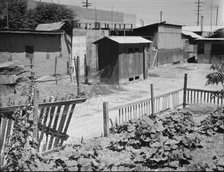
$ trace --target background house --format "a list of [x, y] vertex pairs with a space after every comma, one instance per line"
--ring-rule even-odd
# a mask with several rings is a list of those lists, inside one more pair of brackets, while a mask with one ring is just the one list
[[119, 84], [144, 78], [147, 78], [148, 74], [148, 62], [149, 58], [148, 55], [148, 51], [151, 41], [148, 40], [141, 37], [131, 36], [127, 36], [123, 37], [119, 36], [113, 36], [109, 37], [105, 37], [95, 42], [97, 46], [98, 52], [98, 62], [99, 70], [102, 71], [101, 77], [101, 81], [109, 83]]
[[213, 32], [219, 29], [224, 28], [224, 26], [211, 26], [203, 25], [203, 22], [201, 26], [183, 26], [182, 30], [183, 29], [184, 30], [193, 32], [201, 36], [206, 37], [210, 36]]
[[67, 72], [67, 63], [69, 60], [68, 51], [65, 38], [64, 40], [64, 31], [41, 31], [19, 30], [0, 30], [0, 58], [1, 62], [10, 61], [16, 61], [20, 64], [25, 65], [30, 65], [32, 59], [33, 66], [34, 72], [35, 70], [37, 76], [49, 75], [54, 74], [55, 62], [55, 57], [57, 57], [57, 73], [63, 74]]
[[[75, 67], [74, 63], [74, 59], [78, 57], [79, 57], [80, 61], [80, 77], [84, 76], [84, 59], [86, 56], [89, 73], [94, 73], [98, 72], [97, 51], [96, 46], [93, 42], [105, 36], [109, 36], [109, 29], [85, 29], [77, 28], [76, 26], [72, 27], [70, 26], [68, 22], [64, 21], [66, 22], [59, 22], [43, 24], [39, 24], [36, 29], [36, 30], [43, 31], [58, 31], [63, 30], [65, 31], [64, 38], [65, 36], [66, 45], [69, 51], [69, 66], [73, 67], [74, 68]], [[75, 76], [75, 70], [73, 70], [73, 76]], [[71, 27], [69, 31], [72, 33], [68, 33], [68, 28]]]
[[187, 59], [188, 62], [196, 62], [198, 58], [197, 55], [197, 43], [194, 41], [199, 38], [203, 38], [202, 36], [198, 35], [191, 31], [182, 30], [182, 37], [184, 49], [184, 59]]
[[200, 38], [196, 40], [198, 47], [198, 51], [197, 49], [198, 55], [198, 63], [207, 63], [212, 64], [217, 63], [217, 64], [223, 61], [224, 59], [224, 38]]
[[152, 46], [152, 51], [157, 52], [150, 56], [152, 57], [150, 66], [155, 66], [163, 64], [172, 63], [183, 61], [184, 57], [183, 52], [183, 45], [181, 37], [182, 26], [180, 25], [168, 24], [165, 22], [160, 22], [162, 23], [158, 23], [141, 27], [133, 29], [133, 35], [137, 36], [141, 36], [148, 39], [153, 41]]

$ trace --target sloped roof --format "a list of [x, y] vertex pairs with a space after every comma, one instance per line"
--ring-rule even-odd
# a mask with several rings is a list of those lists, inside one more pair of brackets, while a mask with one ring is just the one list
[[102, 40], [103, 39], [109, 39], [116, 42], [120, 44], [134, 44], [145, 43], [149, 43], [153, 42], [140, 36], [112, 36], [110, 37], [105, 37], [98, 40], [93, 43], [96, 43]]
[[194, 33], [195, 32], [184, 30], [182, 30], [182, 34], [188, 36], [189, 36], [194, 39], [200, 38], [204, 38], [203, 37], [199, 35]]
[[[183, 26], [183, 28], [181, 29], [190, 31], [195, 32], [201, 32], [201, 26]], [[211, 26], [203, 26], [203, 31], [206, 32], [211, 32], [212, 30], [212, 32], [218, 29], [223, 28], [224, 28], [224, 26], [212, 26], [212, 29]]]
[[157, 23], [156, 23], [144, 26], [136, 28], [133, 29], [136, 30], [148, 28], [157, 27], [160, 25], [164, 25], [174, 27], [183, 27], [183, 25], [174, 24], [166, 23], [166, 21], [163, 22]]
[[199, 38], [197, 39], [195, 40], [197, 41], [224, 41], [224, 38]]
[[55, 31], [60, 30], [65, 23], [63, 22], [54, 22], [56, 23], [52, 23], [40, 24], [38, 25], [35, 30], [40, 31]]

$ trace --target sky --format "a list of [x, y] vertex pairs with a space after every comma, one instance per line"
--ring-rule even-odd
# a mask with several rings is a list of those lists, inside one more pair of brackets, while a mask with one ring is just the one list
[[[197, 7], [196, 3], [198, 0], [88, 0], [92, 5], [90, 8], [102, 9], [112, 11], [116, 11], [128, 13], [136, 15], [136, 25], [138, 26], [140, 23], [140, 19], [143, 19], [145, 25], [155, 23], [160, 21], [160, 10], [163, 14], [163, 21], [166, 21], [168, 23], [186, 25], [196, 25], [197, 17], [196, 13]], [[216, 19], [218, 19], [218, 25], [224, 25], [224, 0], [200, 0], [202, 2], [201, 6], [201, 13], [204, 17], [204, 25], [211, 25], [211, 23], [216, 26]], [[38, 0], [40, 1], [51, 2], [69, 5], [82, 6], [82, 2], [87, 0]], [[218, 10], [218, 15], [216, 14]]]

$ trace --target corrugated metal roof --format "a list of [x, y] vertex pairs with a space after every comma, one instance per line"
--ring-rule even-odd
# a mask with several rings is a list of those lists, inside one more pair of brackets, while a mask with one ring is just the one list
[[182, 29], [182, 34], [189, 36], [192, 38], [196, 39], [199, 38], [204, 38], [202, 36], [198, 35], [191, 31], [183, 30]]
[[[195, 32], [201, 32], [201, 26], [185, 26], [181, 29], [190, 31]], [[212, 29], [211, 26], [203, 26], [203, 31], [206, 32], [211, 32], [212, 30], [212, 32], [218, 29], [223, 28], [224, 28], [224, 26], [212, 26]]]
[[95, 43], [103, 39], [107, 38], [120, 44], [129, 44], [144, 43], [149, 43], [153, 42], [151, 41], [139, 36], [112, 36], [110, 37], [105, 37], [95, 42]]
[[35, 30], [40, 31], [53, 31], [60, 30], [64, 24], [64, 22], [56, 22], [54, 23], [40, 24], [37, 26]]

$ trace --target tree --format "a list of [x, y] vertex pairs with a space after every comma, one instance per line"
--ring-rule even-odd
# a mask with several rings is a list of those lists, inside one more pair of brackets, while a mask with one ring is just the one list
[[54, 4], [42, 3], [38, 3], [35, 9], [34, 10], [32, 15], [29, 20], [33, 20], [36, 24], [45, 23], [50, 23], [57, 22], [68, 19], [73, 19], [75, 15], [74, 15], [73, 11], [69, 9], [62, 5]]
[[[26, 28], [28, 27], [27, 13], [27, 0], [2, 0], [0, 3], [1, 12], [0, 16], [1, 18], [1, 22], [0, 27], [3, 28], [8, 26], [8, 28], [13, 29], [19, 29]], [[7, 23], [7, 19], [8, 17], [8, 21]]]
[[[8, 17], [8, 21], [9, 29], [35, 29], [38, 24], [43, 23], [47, 23], [58, 22], [67, 19], [72, 19], [76, 16], [75, 15], [71, 9], [66, 8], [66, 6], [62, 5], [45, 3], [41, 2], [42, 3], [38, 3], [35, 5], [37, 6], [32, 9], [28, 9], [28, 0], [1, 0], [0, 3], [0, 28], [3, 28], [7, 26], [6, 17], [7, 15]], [[7, 1], [8, 3], [8, 9], [7, 6]]]

